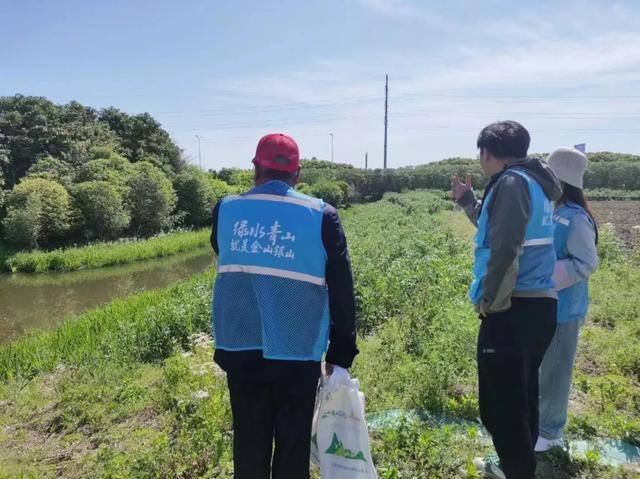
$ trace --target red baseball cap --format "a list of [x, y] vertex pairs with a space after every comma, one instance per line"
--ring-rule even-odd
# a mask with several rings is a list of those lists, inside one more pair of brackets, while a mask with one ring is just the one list
[[274, 133], [263, 136], [259, 141], [253, 163], [267, 169], [293, 173], [299, 169], [300, 162], [298, 145], [291, 137], [280, 133]]

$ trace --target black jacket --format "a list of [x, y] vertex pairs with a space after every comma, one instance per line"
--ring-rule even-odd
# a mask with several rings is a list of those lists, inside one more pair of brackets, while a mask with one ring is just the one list
[[[330, 342], [326, 357], [326, 362], [346, 368], [350, 367], [355, 356], [359, 352], [356, 345], [355, 310], [355, 299], [352, 273], [345, 235], [336, 209], [330, 205], [325, 204], [322, 226], [322, 239], [327, 255], [326, 278], [329, 296], [330, 321]], [[315, 361], [295, 361], [271, 360], [263, 358], [261, 351], [247, 351], [233, 352], [222, 350], [215, 350], [215, 360], [228, 374], [241, 374], [254, 380], [284, 382], [304, 376], [320, 374], [320, 363]], [[217, 230], [220, 202], [213, 209], [211, 244], [214, 250], [218, 254]]]

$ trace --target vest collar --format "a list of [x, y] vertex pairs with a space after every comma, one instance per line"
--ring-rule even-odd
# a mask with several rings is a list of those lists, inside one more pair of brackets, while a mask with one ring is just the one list
[[287, 194], [288, 191], [292, 189], [290, 185], [282, 181], [276, 180], [272, 180], [258, 186], [256, 186], [246, 194], [266, 194], [279, 195], [283, 196]]

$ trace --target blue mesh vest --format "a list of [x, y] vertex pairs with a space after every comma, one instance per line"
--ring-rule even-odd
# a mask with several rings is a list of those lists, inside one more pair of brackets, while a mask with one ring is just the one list
[[[541, 186], [524, 171], [513, 167], [507, 174], [514, 173], [524, 178], [528, 186], [531, 200], [531, 210], [526, 228], [522, 254], [520, 255], [518, 273], [514, 292], [540, 291], [554, 289], [553, 276], [555, 265], [553, 210], [553, 204], [546, 196]], [[493, 199], [493, 189], [487, 196], [478, 221], [478, 227], [475, 239], [475, 260], [473, 270], [473, 281], [469, 290], [469, 296], [475, 305], [480, 303], [484, 293], [483, 281], [487, 273], [487, 266], [490, 255], [489, 237], [488, 233], [490, 204]]]
[[[571, 321], [583, 319], [586, 315], [588, 310], [588, 281], [584, 280], [573, 285], [558, 292], [558, 323], [563, 323]], [[570, 226], [573, 218], [579, 215], [583, 215], [587, 217], [590, 223], [592, 223], [591, 219], [582, 207], [573, 203], [567, 203], [557, 207], [554, 217], [556, 225], [554, 243], [556, 253], [558, 260], [569, 259], [570, 255], [567, 247], [567, 243]]]
[[219, 251], [218, 270], [214, 289], [213, 312], [213, 331], [217, 348], [230, 351], [260, 350], [266, 359], [320, 361], [328, 343], [329, 321], [328, 292], [325, 279], [327, 257], [321, 235], [324, 202], [301, 194], [283, 182], [271, 181], [239, 196], [224, 199], [220, 206], [217, 233]]

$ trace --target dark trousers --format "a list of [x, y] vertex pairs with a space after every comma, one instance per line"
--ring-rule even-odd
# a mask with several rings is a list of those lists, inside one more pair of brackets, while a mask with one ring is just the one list
[[534, 448], [538, 436], [539, 414], [538, 371], [543, 357], [556, 329], [556, 300], [548, 298], [512, 298], [512, 308], [503, 313], [491, 314], [482, 320], [479, 333], [477, 354], [479, 383], [479, 403], [482, 422], [490, 433], [507, 479], [531, 479], [535, 477], [536, 462]]
[[[234, 479], [309, 479], [310, 440], [317, 384], [316, 375], [286, 383], [264, 382], [255, 381], [238, 374], [228, 374], [228, 382], [233, 416], [234, 438]], [[275, 451], [272, 450], [275, 438]]]

